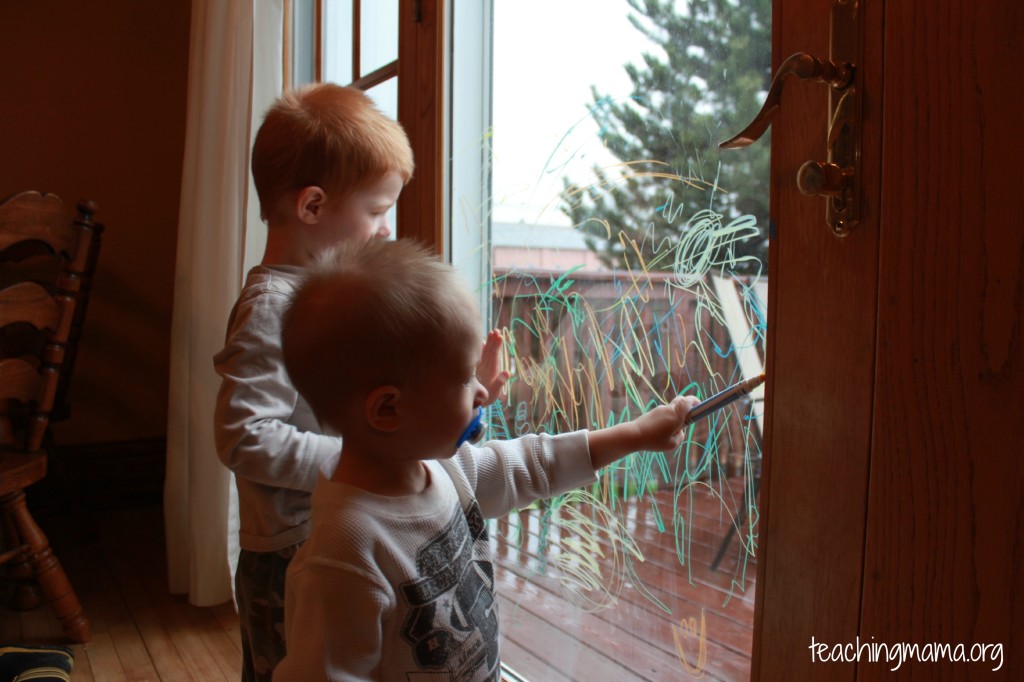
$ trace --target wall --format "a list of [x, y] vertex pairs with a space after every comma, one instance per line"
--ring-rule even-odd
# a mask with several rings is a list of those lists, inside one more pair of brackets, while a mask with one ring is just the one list
[[65, 445], [162, 438], [166, 433], [168, 356], [177, 223], [184, 137], [190, 13], [190, 0], [163, 2], [116, 0], [83, 3], [76, 0], [6, 0], [0, 4], [0, 191], [0, 198], [28, 188], [57, 193], [72, 210], [77, 199], [90, 197], [100, 206], [96, 219], [107, 227], [71, 391], [72, 418], [54, 427], [58, 441]]

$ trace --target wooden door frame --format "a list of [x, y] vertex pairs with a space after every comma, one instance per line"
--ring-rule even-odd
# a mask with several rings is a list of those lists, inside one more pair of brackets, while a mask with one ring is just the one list
[[414, 177], [403, 191], [398, 201], [397, 234], [400, 238], [413, 238], [434, 247], [437, 253], [443, 255], [445, 242], [445, 173], [447, 154], [445, 145], [444, 116], [446, 59], [445, 50], [446, 3], [442, 0], [400, 0], [399, 9], [398, 118], [407, 131], [413, 149], [416, 166]]
[[[828, 90], [824, 84], [789, 80], [773, 126], [772, 144], [766, 408], [760, 544], [751, 679], [853, 680], [857, 668], [811, 663], [809, 648], [812, 641], [853, 642], [858, 634], [874, 384], [878, 246], [878, 152], [880, 133], [875, 100], [869, 100], [862, 140], [862, 214], [859, 226], [847, 238], [836, 238], [826, 224], [824, 200], [801, 195], [795, 181], [797, 170], [807, 160], [825, 160]], [[818, 0], [776, 0], [773, 6], [773, 63], [801, 51], [820, 57], [829, 56], [829, 5]], [[880, 65], [879, 45], [865, 43], [857, 81], [871, 83]], [[879, 4], [860, 2], [865, 24], [877, 19]]]

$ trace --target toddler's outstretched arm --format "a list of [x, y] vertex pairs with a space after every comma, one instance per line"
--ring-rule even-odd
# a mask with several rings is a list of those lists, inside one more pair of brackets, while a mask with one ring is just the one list
[[672, 451], [682, 443], [684, 423], [689, 410], [699, 402], [695, 396], [678, 396], [668, 404], [659, 406], [632, 420], [588, 433], [588, 439], [592, 464], [596, 471], [631, 453], [639, 451]]

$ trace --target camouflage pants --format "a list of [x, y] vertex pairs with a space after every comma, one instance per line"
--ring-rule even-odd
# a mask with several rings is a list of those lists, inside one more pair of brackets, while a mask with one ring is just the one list
[[284, 602], [286, 570], [299, 545], [297, 545], [275, 552], [255, 552], [244, 550], [240, 552], [235, 579], [236, 597], [239, 615], [243, 655], [242, 682], [270, 682], [272, 671], [285, 655], [284, 628]]

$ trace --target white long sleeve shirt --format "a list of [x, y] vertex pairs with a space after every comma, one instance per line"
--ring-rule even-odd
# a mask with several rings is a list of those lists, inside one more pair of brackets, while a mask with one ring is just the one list
[[479, 448], [465, 444], [452, 459], [444, 462], [428, 461], [429, 484], [421, 494], [397, 497], [380, 496], [347, 484], [321, 479], [313, 495], [313, 531], [288, 568], [285, 604], [287, 654], [274, 673], [275, 682], [399, 680], [403, 682], [499, 680], [498, 615], [493, 566], [484, 518], [497, 518], [537, 500], [549, 498], [595, 480], [585, 431], [555, 436], [528, 436], [510, 441], [492, 441]]

